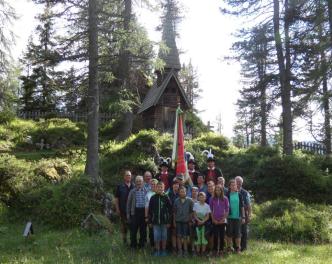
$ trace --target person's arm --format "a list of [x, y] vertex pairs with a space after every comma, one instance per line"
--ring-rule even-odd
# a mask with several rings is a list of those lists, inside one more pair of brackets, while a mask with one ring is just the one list
[[251, 215], [252, 211], [251, 202], [250, 195], [251, 194], [247, 193], [247, 205], [246, 209], [247, 213], [246, 218], [247, 216], [246, 220], [248, 224], [249, 223], [251, 219]]
[[243, 225], [245, 222], [245, 217], [243, 217], [245, 214], [244, 207], [242, 207], [241, 210], [241, 216], [242, 214], [241, 221]]
[[115, 195], [115, 204], [116, 212], [119, 216], [120, 214], [119, 196], [120, 197], [119, 187], [118, 185]]
[[131, 203], [133, 191], [130, 191], [129, 193], [127, 202], [126, 207], [127, 211], [126, 209], [127, 215], [127, 219], [128, 221], [130, 220], [131, 206], [132, 201]]
[[193, 213], [193, 217], [195, 221], [197, 221], [198, 224], [200, 224], [201, 220], [197, 217], [197, 213], [194, 211]]
[[204, 223], [209, 220], [211, 212], [209, 213], [207, 213], [205, 217], [201, 222]]
[[229, 214], [229, 201], [227, 197], [224, 198], [225, 206], [225, 214], [224, 219], [227, 219]]
[[153, 213], [153, 200], [151, 196], [151, 199], [150, 199], [148, 207], [146, 209], [146, 214], [145, 218], [148, 222], [150, 224], [152, 223]]
[[213, 211], [213, 201], [211, 198], [210, 203], [211, 217], [212, 223], [215, 224], [217, 223], [216, 219], [214, 218], [214, 214], [212, 213]]
[[173, 210], [173, 226], [176, 227], [176, 219], [175, 221], [176, 215], [176, 209], [177, 211], [176, 206], [176, 201], [174, 201]]

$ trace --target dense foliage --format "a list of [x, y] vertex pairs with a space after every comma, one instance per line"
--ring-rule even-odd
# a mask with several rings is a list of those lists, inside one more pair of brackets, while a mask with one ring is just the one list
[[252, 228], [254, 235], [258, 238], [272, 241], [295, 242], [317, 243], [328, 242], [332, 240], [332, 229], [330, 225], [332, 218], [331, 206], [312, 206], [306, 205], [296, 200], [273, 200], [254, 207], [255, 217], [252, 223]]

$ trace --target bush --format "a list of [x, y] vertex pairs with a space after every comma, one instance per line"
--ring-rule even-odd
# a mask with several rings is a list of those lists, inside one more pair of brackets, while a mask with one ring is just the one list
[[332, 215], [331, 212], [331, 208], [327, 207], [328, 206], [317, 208], [317, 207], [305, 205], [296, 200], [274, 200], [255, 207], [256, 216], [254, 218], [251, 224], [254, 236], [257, 238], [273, 241], [311, 243], [322, 243], [331, 241], [332, 237], [332, 231], [330, 225]]
[[12, 205], [16, 200], [19, 195], [27, 190], [31, 190], [37, 187], [39, 187], [45, 184], [45, 180], [33, 174], [33, 164], [30, 163], [23, 160], [19, 160], [11, 155], [5, 154], [0, 156], [0, 198], [2, 202], [8, 205]]
[[279, 198], [294, 198], [313, 203], [331, 203], [332, 199], [330, 193], [331, 181], [331, 177], [324, 177], [321, 172], [311, 163], [308, 160], [290, 156], [282, 157], [277, 156], [275, 157], [268, 158], [259, 163], [251, 182], [251, 188], [255, 190], [256, 198], [261, 201]]
[[95, 198], [94, 190], [89, 180], [84, 176], [78, 178], [72, 179], [60, 185], [48, 185], [36, 190], [24, 193], [21, 194], [17, 202], [14, 206], [15, 212], [15, 216], [21, 219], [31, 219], [32, 221], [41, 222], [55, 228], [63, 229], [72, 227], [79, 226], [87, 215], [92, 212], [100, 212], [101, 210], [100, 205]]
[[13, 120], [15, 119], [15, 115], [12, 111], [4, 110], [6, 111], [1, 111], [0, 114], [0, 124], [5, 124], [9, 123]]
[[102, 124], [102, 125], [99, 130], [99, 134], [101, 139], [104, 140], [115, 140], [119, 133], [120, 127], [120, 123], [114, 120], [114, 121], [109, 122]]
[[60, 159], [53, 159], [49, 160], [43, 159], [38, 162], [37, 166], [34, 171], [35, 174], [45, 178], [47, 180], [51, 182], [60, 182], [69, 178], [71, 174], [71, 170], [69, 166], [64, 160]]
[[157, 131], [151, 130], [142, 130], [137, 134], [132, 136], [124, 142], [120, 142], [110, 141], [102, 150], [103, 155], [101, 160], [102, 176], [107, 187], [115, 186], [122, 178], [121, 174], [124, 169], [128, 169], [132, 170], [133, 174], [142, 174], [146, 170], [156, 171], [156, 166], [154, 162], [154, 158], [156, 146], [159, 134]]
[[64, 148], [74, 146], [80, 146], [85, 144], [85, 128], [82, 124], [74, 123], [67, 119], [58, 119], [50, 119], [38, 122], [38, 127], [31, 135], [34, 143], [41, 142], [43, 139], [45, 144], [49, 144], [53, 148]]

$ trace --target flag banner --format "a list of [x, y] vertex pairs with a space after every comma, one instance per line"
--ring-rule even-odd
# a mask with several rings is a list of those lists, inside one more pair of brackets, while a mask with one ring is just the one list
[[175, 169], [176, 175], [182, 174], [187, 182], [189, 176], [187, 168], [187, 166], [185, 158], [184, 135], [183, 122], [183, 111], [182, 111], [179, 106], [176, 111], [174, 134], [173, 148], [172, 155], [173, 164], [177, 164], [176, 165]]

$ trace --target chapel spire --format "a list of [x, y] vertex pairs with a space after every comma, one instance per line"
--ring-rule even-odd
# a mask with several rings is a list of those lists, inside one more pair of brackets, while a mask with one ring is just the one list
[[177, 15], [178, 11], [176, 4], [174, 0], [166, 0], [166, 3], [164, 5], [165, 10], [165, 14], [163, 18], [162, 31], [162, 40], [169, 50], [167, 52], [159, 50], [159, 58], [166, 62], [164, 67], [165, 71], [173, 69], [177, 72], [181, 69], [180, 59], [179, 58], [179, 54], [176, 43], [176, 23], [179, 18]]

